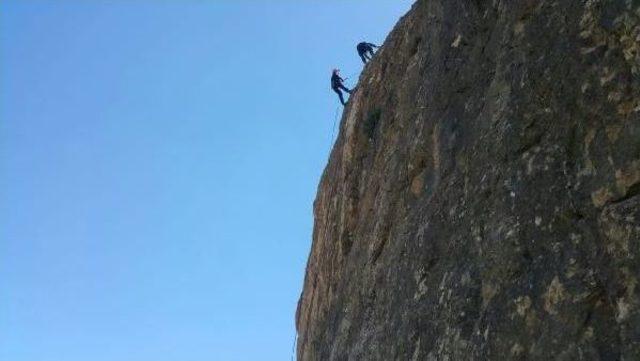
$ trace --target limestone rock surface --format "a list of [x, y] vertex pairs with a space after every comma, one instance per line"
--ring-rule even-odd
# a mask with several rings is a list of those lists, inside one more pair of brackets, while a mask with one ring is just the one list
[[395, 27], [372, 62], [367, 65], [343, 115], [338, 138], [320, 182], [314, 208], [313, 242], [296, 317], [298, 334], [297, 357], [300, 361], [423, 360], [640, 360], [640, 100], [640, 2], [620, 0], [419, 0]]

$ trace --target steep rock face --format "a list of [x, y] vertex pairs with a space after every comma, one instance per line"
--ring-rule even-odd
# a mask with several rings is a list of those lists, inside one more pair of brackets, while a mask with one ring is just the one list
[[320, 184], [314, 207], [315, 221], [312, 249], [296, 318], [298, 333], [298, 360], [640, 360], [640, 5], [639, 1], [491, 0], [419, 0], [393, 30], [382, 49], [364, 71], [342, 119], [340, 133]]

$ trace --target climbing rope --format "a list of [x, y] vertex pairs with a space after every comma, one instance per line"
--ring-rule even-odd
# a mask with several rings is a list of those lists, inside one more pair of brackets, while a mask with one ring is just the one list
[[[340, 114], [340, 108], [344, 108], [338, 105], [335, 110], [334, 120], [333, 125], [330, 143], [329, 144], [329, 148], [327, 152], [329, 158], [331, 150], [334, 143], [335, 139], [336, 126], [338, 118]], [[355, 72], [344, 78], [345, 80], [352, 79], [360, 73], [361, 72]], [[356, 80], [355, 84], [352, 88], [353, 90], [357, 84], [357, 79], [358, 81], [357, 77]]]
[[332, 130], [331, 139], [329, 145], [328, 154], [328, 158], [330, 155], [330, 154], [334, 141], [336, 127], [337, 121], [339, 114], [340, 106], [337, 106], [335, 110], [334, 120]]
[[353, 81], [357, 82], [358, 78], [362, 71], [357, 71], [352, 73], [347, 77], [350, 79], [355, 80]]
[[357, 80], [358, 80], [357, 76], [361, 73], [359, 71], [348, 75], [348, 76], [345, 77], [345, 81], [347, 80], [351, 80], [352, 83], [357, 84]]
[[294, 334], [294, 340], [292, 346], [291, 361], [295, 361], [295, 350], [297, 342], [297, 334], [298, 333]]

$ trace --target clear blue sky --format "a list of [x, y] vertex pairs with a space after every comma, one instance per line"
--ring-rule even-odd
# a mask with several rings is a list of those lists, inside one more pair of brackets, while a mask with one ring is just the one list
[[0, 1], [0, 361], [289, 361], [294, 333], [294, 315], [311, 241], [313, 200], [319, 178], [327, 159], [338, 101], [329, 88], [330, 69], [335, 65], [343, 69], [343, 77], [358, 73], [362, 67], [354, 47], [359, 40], [382, 42], [400, 16], [408, 10], [412, 1], [167, 1], [17, 1]]

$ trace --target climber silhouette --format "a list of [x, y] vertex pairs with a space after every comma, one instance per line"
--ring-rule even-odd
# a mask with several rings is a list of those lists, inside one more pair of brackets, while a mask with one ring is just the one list
[[358, 54], [364, 63], [366, 64], [368, 60], [369, 60], [373, 57], [374, 53], [374, 49], [372, 48], [378, 48], [378, 46], [374, 44], [366, 42], [361, 42], [356, 46]]
[[346, 103], [342, 94], [341, 89], [345, 91], [350, 94], [351, 94], [351, 90], [344, 86], [343, 83], [344, 79], [340, 77], [339, 73], [339, 69], [333, 69], [333, 70], [331, 78], [331, 87], [333, 91], [337, 93], [342, 104], [344, 106]]

